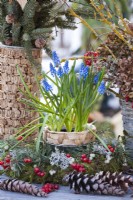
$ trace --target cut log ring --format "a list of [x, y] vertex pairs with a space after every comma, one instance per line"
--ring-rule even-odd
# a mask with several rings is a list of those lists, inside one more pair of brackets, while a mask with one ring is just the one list
[[76, 146], [85, 145], [93, 141], [95, 141], [95, 136], [88, 130], [80, 132], [61, 132], [51, 131], [47, 128], [45, 128], [43, 135], [43, 139], [46, 143], [51, 144], [63, 146]]
[[[17, 71], [16, 65], [18, 64], [19, 67], [21, 71], [25, 81], [28, 86], [32, 86], [31, 91], [32, 93], [36, 93], [37, 89], [37, 85], [35, 79], [34, 80], [33, 68], [27, 58], [24, 49], [20, 47], [12, 47], [14, 46], [9, 47], [1, 44], [0, 49], [0, 102], [1, 106], [0, 113], [0, 139], [3, 139], [8, 138], [9, 135], [14, 134], [16, 129], [28, 123], [37, 117], [37, 113], [32, 113], [25, 110], [25, 106], [21, 103], [18, 100], [22, 98], [22, 94], [19, 92], [19, 88], [23, 90], [24, 88]], [[32, 52], [33, 57], [41, 66], [41, 51], [37, 49], [33, 49]]]

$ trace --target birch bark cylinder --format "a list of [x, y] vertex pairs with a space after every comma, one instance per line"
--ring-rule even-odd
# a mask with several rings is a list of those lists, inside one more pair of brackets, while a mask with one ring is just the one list
[[[16, 64], [17, 65], [18, 64], [25, 80], [25, 81], [30, 88], [32, 93], [36, 93], [37, 91], [37, 87], [36, 82], [34, 78], [33, 69], [25, 54], [24, 49], [20, 47], [14, 47], [12, 46], [10, 47], [2, 45], [0, 47], [0, 139], [4, 139], [15, 133], [18, 128], [23, 126], [31, 121], [37, 117], [37, 113], [30, 112], [25, 110], [25, 105], [18, 101], [21, 97], [22, 99], [22, 95], [19, 91], [19, 88], [24, 89], [24, 87], [17, 72]], [[35, 60], [41, 64], [41, 51], [37, 49], [35, 49], [31, 52]]]

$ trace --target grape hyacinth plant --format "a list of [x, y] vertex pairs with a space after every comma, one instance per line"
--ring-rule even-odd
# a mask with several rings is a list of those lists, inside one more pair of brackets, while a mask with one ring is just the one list
[[[40, 113], [41, 117], [45, 118], [45, 126], [49, 126], [50, 130], [56, 131], [60, 131], [65, 128], [69, 133], [73, 130], [76, 132], [84, 131], [88, 121], [88, 117], [94, 106], [99, 98], [105, 93], [106, 89], [106, 84], [104, 80], [104, 75], [105, 71], [103, 67], [101, 71], [94, 69], [93, 60], [91, 66], [87, 66], [83, 61], [78, 72], [75, 71], [76, 65], [76, 60], [74, 61], [72, 66], [70, 66], [69, 61], [61, 62], [61, 60], [55, 51], [52, 53], [53, 57], [53, 63], [50, 63], [49, 68], [49, 73], [42, 73], [42, 78], [41, 82], [39, 78], [37, 79], [42, 98], [44, 99], [42, 103], [37, 96], [31, 94], [26, 84], [24, 83], [25, 89], [26, 87], [26, 92], [22, 91], [25, 96], [21, 101], [29, 107], [34, 111]], [[18, 70], [22, 80], [23, 80], [22, 73]], [[39, 124], [42, 126], [42, 123]], [[32, 133], [32, 127], [31, 130]]]

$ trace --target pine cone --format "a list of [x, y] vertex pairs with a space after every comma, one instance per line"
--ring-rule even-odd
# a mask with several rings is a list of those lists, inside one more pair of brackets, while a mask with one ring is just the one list
[[0, 183], [0, 188], [1, 190], [5, 190], [10, 191], [23, 193], [28, 194], [32, 194], [30, 195], [44, 197], [46, 196], [46, 193], [42, 191], [42, 190], [31, 184], [30, 183], [15, 179], [9, 179], [5, 180], [1, 180]]
[[101, 172], [97, 173], [94, 175], [90, 176], [87, 174], [78, 173], [74, 171], [75, 172], [73, 172], [65, 177], [64, 176], [64, 181], [69, 182], [70, 188], [70, 189], [74, 189], [75, 192], [78, 193], [85, 191], [88, 193], [90, 192], [98, 194], [115, 195], [119, 196], [123, 196], [126, 192], [128, 188], [129, 187], [133, 185], [133, 178], [132, 180], [131, 176], [123, 176], [122, 173], [113, 173], [113, 174], [109, 172]]
[[42, 48], [45, 46], [46, 42], [43, 38], [39, 38], [35, 40], [35, 45], [36, 47], [41, 49]]
[[13, 14], [10, 14], [6, 16], [6, 22], [9, 24], [13, 24], [15, 20], [15, 18]]

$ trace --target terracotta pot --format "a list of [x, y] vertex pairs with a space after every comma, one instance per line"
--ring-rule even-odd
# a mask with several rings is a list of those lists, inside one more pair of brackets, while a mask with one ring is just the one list
[[[29, 86], [32, 93], [36, 93], [37, 89], [36, 81], [35, 81], [33, 73], [33, 68], [27, 58], [24, 49], [20, 47], [17, 47], [1, 45], [0, 48], [0, 107], [1, 105], [0, 114], [0, 139], [7, 138], [8, 138], [9, 135], [14, 134], [16, 129], [28, 123], [32, 120], [36, 118], [37, 114], [35, 113], [31, 113], [25, 110], [25, 106], [21, 103], [18, 100], [22, 98], [22, 94], [19, 92], [19, 88], [23, 90], [24, 88], [17, 71], [16, 65], [18, 65], [28, 86]], [[41, 51], [37, 49], [33, 49], [32, 54], [34, 59], [41, 64]]]
[[89, 143], [90, 142], [94, 141], [95, 139], [94, 135], [88, 131], [76, 132], [59, 132], [51, 131], [47, 128], [45, 128], [43, 136], [43, 140], [44, 139], [46, 143], [57, 145], [64, 146], [74, 146], [85, 145]]

